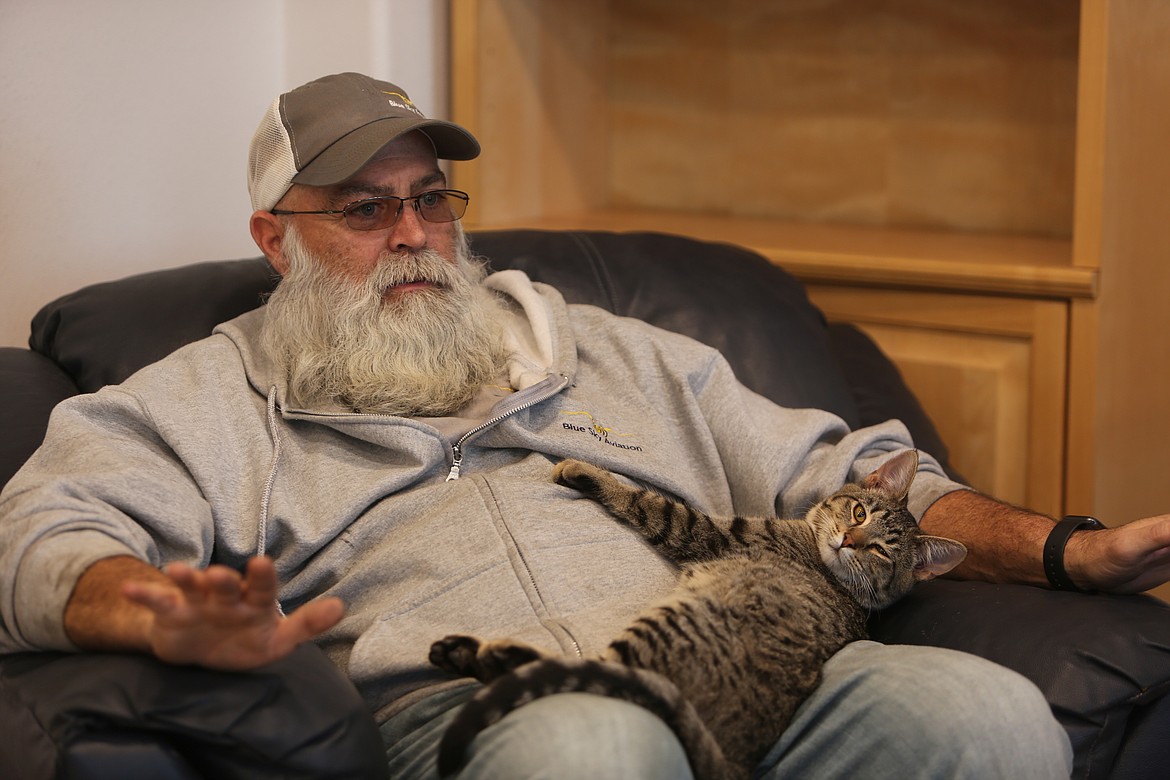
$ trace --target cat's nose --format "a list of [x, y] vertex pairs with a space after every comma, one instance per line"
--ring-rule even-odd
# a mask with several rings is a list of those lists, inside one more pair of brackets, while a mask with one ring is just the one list
[[864, 530], [859, 528], [853, 528], [844, 532], [843, 536], [842, 547], [857, 548], [865, 547], [868, 543], [868, 536]]

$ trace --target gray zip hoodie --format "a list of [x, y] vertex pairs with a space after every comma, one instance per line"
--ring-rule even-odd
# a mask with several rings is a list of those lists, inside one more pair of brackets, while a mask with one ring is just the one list
[[[719, 514], [796, 516], [825, 494], [868, 473], [890, 454], [913, 445], [903, 425], [894, 421], [851, 433], [839, 418], [818, 410], [781, 408], [739, 385], [721, 354], [694, 341], [590, 306], [566, 305], [557, 291], [507, 270], [485, 281], [511, 301], [513, 311], [511, 382], [517, 388], [481, 419], [452, 424], [331, 409], [297, 409], [286, 404], [284, 383], [257, 345], [264, 308], [245, 314], [118, 385], [64, 402], [54, 412], [44, 444], [0, 496], [0, 652], [73, 648], [62, 628], [63, 609], [79, 574], [100, 557], [130, 553], [158, 566], [171, 561], [239, 567], [260, 551], [274, 558], [282, 584], [279, 597], [286, 613], [318, 595], [338, 596], [348, 605], [345, 618], [318, 641], [349, 675], [380, 719], [453, 681], [426, 663], [430, 642], [452, 632], [517, 638], [569, 655], [597, 653], [638, 608], [672, 588], [676, 570], [597, 505], [549, 479], [552, 465], [567, 456], [591, 461]], [[911, 492], [911, 508], [917, 517], [939, 496], [959, 487], [925, 454]]]

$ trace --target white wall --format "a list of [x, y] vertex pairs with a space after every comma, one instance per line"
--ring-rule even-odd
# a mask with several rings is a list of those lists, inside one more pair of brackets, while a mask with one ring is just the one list
[[246, 228], [250, 210], [244, 173], [248, 142], [264, 110], [278, 93], [323, 74], [356, 69], [397, 83], [429, 115], [446, 116], [446, 3], [441, 0], [117, 0], [0, 0], [0, 345], [26, 345], [30, 317], [45, 302], [88, 283], [190, 262], [258, 255]]

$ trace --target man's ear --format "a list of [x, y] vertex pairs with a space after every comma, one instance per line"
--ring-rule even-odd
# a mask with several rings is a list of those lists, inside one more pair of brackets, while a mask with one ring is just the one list
[[288, 265], [282, 253], [284, 226], [278, 217], [267, 211], [255, 211], [251, 217], [249, 225], [253, 239], [275, 270], [283, 276], [288, 271]]

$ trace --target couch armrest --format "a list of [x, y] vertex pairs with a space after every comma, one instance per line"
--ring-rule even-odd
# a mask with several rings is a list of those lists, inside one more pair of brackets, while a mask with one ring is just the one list
[[38, 778], [160, 777], [165, 778], [386, 778], [386, 761], [377, 728], [355, 689], [316, 645], [305, 644], [287, 658], [251, 672], [219, 672], [200, 668], [171, 666], [143, 655], [36, 653], [0, 658], [0, 719], [7, 733], [0, 741], [0, 776]]
[[57, 363], [71, 378], [82, 392], [93, 392], [106, 385], [121, 383], [135, 371], [160, 359], [184, 345], [211, 335], [215, 326], [257, 307], [279, 279], [264, 257], [241, 260], [204, 262], [129, 276], [122, 279], [90, 285], [46, 304], [33, 318], [29, 346]]
[[858, 410], [858, 426], [876, 425], [891, 419], [901, 420], [910, 432], [916, 446], [935, 457], [948, 475], [955, 481], [964, 482], [963, 478], [951, 463], [949, 451], [929, 416], [905, 381], [897, 367], [864, 331], [851, 323], [831, 322], [827, 327], [831, 343]]
[[65, 372], [45, 356], [27, 349], [0, 346], [0, 431], [3, 439], [0, 443], [0, 489], [5, 485], [42, 442], [50, 413], [58, 402], [77, 393], [77, 388]]
[[[1120, 746], [1125, 741], [1127, 756], [1165, 755], [1164, 736], [1170, 729], [1170, 711], [1161, 701], [1170, 687], [1170, 606], [1148, 596], [1090, 595], [1052, 591], [1027, 586], [939, 580], [920, 585], [907, 598], [870, 620], [870, 636], [885, 643], [940, 646], [970, 652], [1017, 671], [1032, 680], [1046, 696], [1056, 716], [1069, 733], [1075, 752], [1074, 778], [1109, 778]], [[1157, 744], [1141, 745], [1142, 740], [1154, 740]], [[1150, 722], [1152, 716], [1161, 720], [1156, 726]]]

